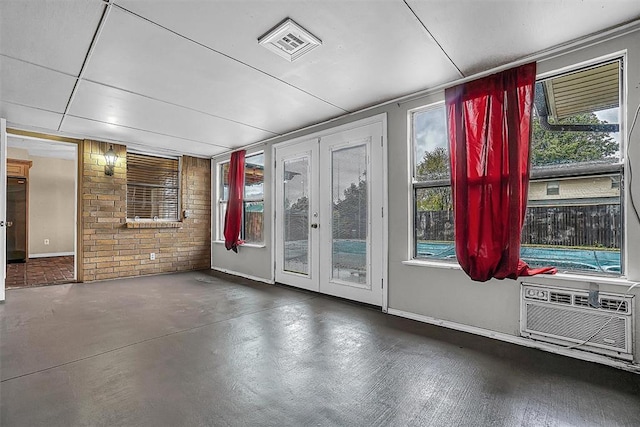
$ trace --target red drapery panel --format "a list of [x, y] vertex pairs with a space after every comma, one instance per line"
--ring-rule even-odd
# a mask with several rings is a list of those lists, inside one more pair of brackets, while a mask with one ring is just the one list
[[520, 258], [520, 240], [526, 209], [529, 175], [529, 155], [530, 129], [536, 68], [535, 62], [448, 89], [445, 93], [447, 107], [453, 196], [455, 241], [457, 259], [464, 270], [474, 281], [485, 281], [494, 278], [502, 279], [544, 273], [555, 273], [555, 268], [530, 269]]
[[242, 225], [244, 186], [245, 150], [241, 150], [232, 153], [229, 166], [228, 175], [228, 183], [229, 187], [228, 202], [225, 217], [224, 228], [225, 246], [227, 250], [232, 250], [237, 253], [239, 245], [243, 243], [239, 238]]

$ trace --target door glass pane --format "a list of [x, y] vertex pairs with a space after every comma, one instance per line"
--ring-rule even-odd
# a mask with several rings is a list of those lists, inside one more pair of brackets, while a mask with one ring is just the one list
[[364, 145], [332, 151], [332, 278], [354, 283], [367, 284], [367, 262], [368, 210], [367, 169], [366, 159], [367, 151]]
[[309, 274], [309, 234], [310, 230], [309, 219], [309, 157], [284, 161], [283, 200], [284, 222], [283, 226], [284, 236], [284, 270], [307, 275]]

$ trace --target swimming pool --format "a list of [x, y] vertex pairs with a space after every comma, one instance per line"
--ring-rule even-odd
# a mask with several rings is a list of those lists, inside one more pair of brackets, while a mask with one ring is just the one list
[[[621, 272], [620, 251], [614, 251], [582, 249], [526, 247], [521, 248], [521, 258], [532, 267], [552, 266], [557, 267], [560, 271], [567, 270], [573, 270], [597, 272], [601, 272], [615, 274]], [[455, 259], [455, 251], [453, 243], [428, 243], [420, 242], [418, 245], [418, 258], [429, 258], [430, 257]]]
[[[619, 274], [621, 270], [620, 251], [615, 251], [580, 249], [554, 248], [528, 247], [521, 247], [521, 258], [532, 267], [555, 266], [560, 271], [568, 270], [614, 274]], [[364, 265], [365, 241], [359, 240], [335, 240], [334, 245], [334, 254], [346, 260], [348, 264], [355, 264]], [[417, 246], [417, 258], [455, 259], [454, 243], [435, 243], [419, 242]]]

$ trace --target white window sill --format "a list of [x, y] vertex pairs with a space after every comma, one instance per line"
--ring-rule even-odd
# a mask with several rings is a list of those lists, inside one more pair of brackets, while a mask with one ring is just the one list
[[140, 220], [136, 221], [127, 219], [125, 223], [125, 228], [136, 229], [159, 228], [183, 228], [183, 222], [175, 220]]
[[[604, 284], [621, 287], [627, 289], [635, 283], [623, 277], [616, 276], [592, 275], [564, 272], [553, 275], [548, 275], [544, 274], [533, 276], [524, 276], [519, 278], [520, 281], [527, 282], [534, 282], [539, 279], [545, 280], [555, 280], [564, 281], [568, 284], [578, 282], [587, 283], [592, 282], [600, 284]], [[462, 270], [458, 263], [433, 260], [413, 259], [411, 260], [402, 261], [403, 265], [454, 270]]]
[[435, 260], [417, 259], [402, 261], [402, 265], [408, 265], [413, 266], [438, 268], [456, 270], [462, 270], [458, 263], [454, 262], [440, 261]]
[[[266, 248], [266, 245], [264, 244], [245, 243], [239, 246], [240, 248], [244, 247], [253, 248]], [[221, 240], [215, 240], [211, 242], [215, 244], [220, 244], [224, 245], [225, 242]]]

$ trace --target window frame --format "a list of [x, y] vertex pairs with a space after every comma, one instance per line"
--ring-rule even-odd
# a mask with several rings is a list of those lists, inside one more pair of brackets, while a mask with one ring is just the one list
[[[419, 107], [408, 110], [408, 126], [410, 162], [409, 178], [410, 186], [411, 216], [410, 221], [411, 233], [411, 259], [421, 262], [442, 262], [453, 265], [458, 265], [457, 258], [427, 257], [418, 257], [418, 240], [416, 223], [418, 210], [416, 192], [422, 189], [451, 188], [451, 178], [430, 179], [420, 180], [416, 177], [417, 173], [416, 169], [417, 163], [414, 140], [414, 134], [415, 115], [427, 111], [443, 108], [445, 115], [445, 131], [449, 131], [446, 116], [446, 102], [442, 99]], [[447, 136], [447, 153], [449, 150]], [[441, 97], [444, 98], [444, 92]]]
[[[182, 218], [182, 156], [174, 156], [151, 154], [135, 150], [126, 150], [127, 164], [127, 179], [126, 186], [127, 184], [126, 197], [126, 220], [130, 222], [180, 222]], [[129, 165], [128, 158], [129, 154], [154, 158], [173, 160], [177, 160], [177, 184], [176, 214], [175, 218], [141, 218], [138, 216], [129, 216], [129, 198], [128, 194], [129, 182]]]
[[[216, 162], [216, 179], [217, 183], [216, 196], [216, 221], [217, 227], [216, 240], [219, 242], [224, 242], [224, 217], [226, 210], [226, 206], [228, 202], [228, 198], [224, 200], [224, 179], [222, 175], [225, 165], [230, 164], [230, 158]], [[264, 226], [265, 228], [265, 212], [264, 208], [265, 202], [265, 193], [264, 189], [265, 181], [263, 171], [263, 190], [261, 198], [257, 197], [246, 198], [246, 194], [243, 200], [243, 209], [240, 236], [241, 241], [245, 239], [245, 212], [247, 203], [257, 203], [263, 203], [262, 240], [256, 241], [246, 242], [244, 246], [257, 246], [261, 247], [265, 245]], [[245, 154], [245, 167], [247, 163], [246, 160], [254, 156], [262, 155], [265, 156], [265, 150], [258, 151]], [[243, 187], [246, 187], [246, 167], [243, 177]], [[266, 168], [266, 159], [263, 167]]]
[[[616, 162], [609, 164], [585, 165], [577, 164], [560, 171], [553, 171], [535, 170], [532, 163], [530, 167], [530, 183], [549, 181], [553, 180], [559, 183], [564, 179], [569, 179], [578, 177], [595, 178], [610, 177], [612, 181], [619, 180], [619, 201], [620, 239], [619, 243], [620, 263], [620, 272], [611, 273], [602, 271], [575, 270], [567, 269], [562, 271], [569, 274], [605, 277], [624, 277], [626, 269], [625, 250], [627, 237], [625, 208], [626, 196], [625, 182], [626, 148], [628, 142], [625, 135], [626, 107], [625, 89], [627, 84], [624, 71], [626, 64], [626, 54], [618, 53], [574, 64], [553, 71], [541, 73], [536, 76], [536, 82], [542, 81], [592, 68], [609, 63], [619, 62], [618, 125], [619, 157]], [[417, 219], [418, 205], [417, 190], [425, 188], [451, 187], [451, 178], [438, 180], [416, 180], [416, 169], [417, 163], [414, 136], [415, 114], [445, 105], [442, 94], [441, 100], [408, 110], [408, 138], [409, 165], [410, 215], [409, 222], [410, 232], [409, 253], [411, 262], [430, 264], [459, 265], [454, 255], [453, 259], [443, 258], [418, 256], [418, 234]], [[531, 206], [528, 199], [527, 206]]]
[[[620, 216], [620, 240], [619, 244], [620, 262], [620, 272], [606, 273], [602, 271], [577, 270], [567, 269], [561, 271], [569, 274], [613, 278], [625, 276], [626, 266], [625, 258], [626, 230], [625, 202], [626, 198], [624, 182], [625, 178], [626, 150], [627, 144], [625, 132], [626, 110], [626, 98], [624, 97], [626, 85], [625, 75], [626, 55], [617, 53], [577, 63], [551, 71], [538, 74], [536, 78], [536, 83], [580, 72], [618, 61], [618, 88], [619, 160], [613, 163], [606, 163], [591, 165], [578, 163], [551, 171], [536, 169], [531, 163], [529, 184], [553, 180], [560, 183], [564, 180], [576, 178], [602, 178], [618, 176], [620, 184], [619, 192]], [[530, 200], [527, 200], [527, 208], [531, 207]], [[562, 195], [558, 195], [557, 199], [562, 199]]]
[[549, 196], [560, 196], [560, 181], [558, 180], [549, 180], [551, 181], [546, 181], [546, 195]]

